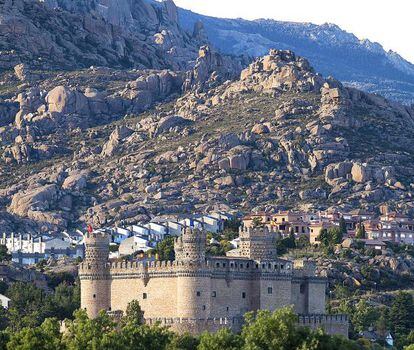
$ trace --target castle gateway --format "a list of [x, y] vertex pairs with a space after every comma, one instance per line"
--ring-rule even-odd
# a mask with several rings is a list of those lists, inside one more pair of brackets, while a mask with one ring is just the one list
[[276, 233], [264, 228], [241, 228], [240, 233], [240, 247], [230, 252], [227, 257], [206, 257], [206, 232], [187, 228], [175, 242], [176, 261], [126, 262], [109, 263], [108, 259], [109, 251], [109, 239], [106, 234], [97, 232], [88, 233], [85, 242], [86, 246], [85, 259], [79, 268], [81, 288], [81, 307], [87, 310], [88, 315], [93, 318], [102, 310], [114, 312], [126, 310], [128, 304], [133, 300], [138, 300], [144, 312], [145, 322], [149, 324], [160, 322], [178, 332], [190, 332], [196, 334], [206, 330], [215, 331], [222, 327], [227, 327], [237, 331], [241, 329], [244, 314], [249, 311], [264, 309], [272, 311], [285, 306], [293, 305], [299, 323], [313, 328], [321, 327], [331, 334], [341, 334], [348, 337], [348, 321], [345, 315], [325, 315], [325, 299], [326, 279], [315, 276], [315, 264], [304, 261], [294, 263], [277, 258], [275, 246]]

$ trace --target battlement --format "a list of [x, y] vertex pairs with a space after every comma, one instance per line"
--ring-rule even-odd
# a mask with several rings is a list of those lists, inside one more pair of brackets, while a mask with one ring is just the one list
[[207, 238], [205, 230], [193, 229], [186, 227], [183, 231], [181, 236], [177, 237], [175, 241], [174, 247], [176, 259], [178, 261], [196, 261], [201, 262], [205, 260], [206, 244]]
[[242, 226], [239, 231], [240, 239], [240, 245], [238, 249], [238, 253], [241, 257], [250, 259], [258, 261], [265, 261], [272, 260], [276, 259], [277, 255], [276, 244], [276, 230], [273, 229], [266, 226], [261, 227], [244, 227]]
[[320, 328], [324, 329], [327, 334], [338, 334], [342, 335], [348, 339], [349, 325], [348, 315], [342, 314], [334, 314], [330, 315], [326, 314], [315, 315], [317, 314], [309, 315], [298, 315], [298, 322], [299, 326], [308, 327], [312, 329], [316, 329]]
[[212, 332], [216, 332], [222, 328], [229, 328], [235, 331], [240, 331], [242, 327], [244, 321], [243, 317], [222, 317], [220, 318], [149, 318], [145, 319], [145, 323], [149, 325], [160, 324], [163, 326], [170, 327], [174, 331], [181, 334], [184, 333], [189, 333], [197, 335], [205, 331]]
[[272, 226], [264, 225], [265, 226], [250, 227], [244, 226], [242, 225], [239, 229], [239, 233], [240, 237], [267, 237], [276, 235], [278, 232], [276, 228]]
[[94, 231], [92, 232], [87, 232], [85, 235], [85, 244], [95, 244], [99, 243], [104, 244], [109, 244], [109, 236], [106, 232], [102, 231]]
[[298, 259], [294, 261], [294, 266], [295, 276], [302, 277], [312, 277], [316, 275], [316, 264], [315, 262], [302, 259]]
[[[209, 318], [177, 318], [146, 318], [145, 323], [149, 325], [160, 324], [163, 326], [169, 327], [173, 330], [180, 333], [185, 332], [189, 332], [194, 334], [198, 334], [206, 330], [213, 332], [217, 331], [222, 328], [229, 328], [234, 331], [240, 331], [244, 322], [244, 317], [231, 317]], [[301, 327], [308, 327], [314, 329], [322, 328], [329, 334], [341, 334], [347, 338], [349, 325], [348, 316], [343, 314], [333, 315], [322, 314], [318, 315], [297, 315], [297, 324]]]

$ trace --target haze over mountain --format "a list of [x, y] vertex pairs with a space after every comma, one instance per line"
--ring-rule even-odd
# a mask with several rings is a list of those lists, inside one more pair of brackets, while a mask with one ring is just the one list
[[307, 58], [318, 71], [326, 76], [331, 75], [348, 85], [357, 87], [369, 92], [373, 92], [406, 103], [414, 103], [414, 65], [403, 58], [395, 52], [386, 52], [380, 44], [371, 42], [367, 40], [360, 40], [354, 35], [345, 31], [333, 24], [316, 25], [309, 23], [300, 23], [261, 19], [253, 21], [241, 19], [223, 19], [200, 15], [187, 10], [179, 9], [179, 15], [180, 23], [184, 29], [190, 32], [196, 22], [201, 21], [212, 44], [224, 53], [237, 55], [245, 54], [257, 57], [262, 55], [272, 48], [293, 50], [298, 54]]

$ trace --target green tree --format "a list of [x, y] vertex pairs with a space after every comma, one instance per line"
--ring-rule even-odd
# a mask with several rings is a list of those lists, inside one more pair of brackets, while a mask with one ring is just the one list
[[172, 261], [175, 259], [174, 244], [174, 237], [170, 236], [166, 236], [165, 239], [160, 242], [157, 243], [155, 250], [158, 255], [160, 260], [165, 261]]
[[232, 332], [226, 328], [224, 328], [215, 333], [204, 332], [200, 337], [200, 342], [196, 350], [219, 350], [223, 349], [232, 350], [236, 350], [240, 349], [242, 345], [240, 337]]
[[305, 235], [301, 235], [298, 239], [296, 243], [296, 246], [299, 248], [305, 248], [310, 246], [309, 237], [308, 237]]
[[12, 257], [11, 254], [9, 254], [7, 247], [4, 245], [0, 245], [0, 261], [10, 261]]
[[379, 316], [375, 323], [375, 329], [376, 329], [378, 334], [380, 334], [384, 339], [386, 335], [386, 334], [390, 329], [391, 325], [389, 319], [389, 310], [387, 307], [383, 307], [379, 309]]
[[224, 222], [224, 226], [223, 233], [222, 235], [225, 240], [230, 241], [238, 237], [239, 233], [239, 228], [241, 224], [241, 222], [238, 218], [234, 217], [230, 220], [228, 220]]
[[326, 247], [330, 245], [331, 239], [331, 238], [327, 229], [321, 229], [318, 238], [318, 240], [322, 246]]
[[[128, 350], [132, 349], [137, 350], [157, 350], [166, 349], [174, 334], [166, 328], [157, 325], [153, 326], [144, 325], [138, 326], [132, 324], [128, 324], [122, 328], [118, 335], [115, 335], [115, 341], [109, 344], [116, 346], [112, 349], [122, 350]], [[113, 348], [106, 346], [105, 349], [111, 349]]]
[[279, 350], [295, 349], [300, 345], [303, 339], [300, 339], [296, 326], [297, 318], [291, 308], [283, 308], [272, 313], [272, 312], [265, 310], [260, 310], [255, 314], [251, 312], [245, 315], [245, 324], [242, 331], [242, 336], [244, 340], [244, 350], [254, 350], [259, 349], [264, 350], [281, 349]]
[[346, 235], [347, 233], [347, 229], [346, 222], [344, 218], [345, 217], [341, 217], [339, 221], [339, 228], [342, 234], [342, 236]]
[[141, 308], [139, 303], [137, 300], [133, 300], [128, 304], [125, 315], [123, 319], [123, 324], [130, 324], [134, 325], [139, 326], [143, 324], [144, 317], [144, 313]]
[[185, 334], [174, 334], [171, 338], [170, 342], [167, 346], [166, 350], [195, 350], [199, 344], [199, 338], [195, 337], [188, 333], [183, 333]]
[[260, 217], [254, 217], [252, 223], [253, 227], [256, 227], [263, 226], [262, 218]]
[[399, 292], [393, 301], [391, 306], [390, 313], [390, 321], [392, 332], [397, 338], [406, 337], [414, 328], [414, 307], [413, 296], [406, 292]]
[[359, 239], [365, 239], [366, 237], [366, 232], [365, 227], [361, 221], [358, 225], [356, 232], [355, 237]]
[[375, 325], [375, 324], [378, 319], [380, 315], [378, 309], [370, 305], [362, 298], [355, 306], [353, 313], [351, 315], [351, 321], [356, 332], [360, 332], [366, 330], [371, 326]]
[[55, 319], [47, 319], [38, 327], [27, 327], [17, 332], [11, 332], [10, 339], [7, 343], [7, 350], [62, 350], [63, 348], [60, 330], [60, 323]]
[[338, 244], [342, 243], [343, 238], [343, 234], [340, 228], [338, 227], [330, 227], [328, 230], [328, 234], [330, 242], [330, 244]]
[[16, 282], [11, 285], [7, 291], [7, 295], [11, 300], [11, 306], [8, 311], [9, 325], [13, 331], [20, 330], [25, 327], [34, 327], [40, 325], [46, 317], [44, 305], [46, 298], [45, 292], [31, 283]]
[[116, 324], [103, 310], [95, 319], [89, 319], [85, 310], [76, 310], [74, 320], [66, 322], [67, 330], [63, 338], [63, 342], [68, 350], [97, 350], [110, 349], [119, 339], [114, 340], [114, 337], [118, 334], [115, 332]]
[[80, 285], [68, 285], [65, 281], [56, 287], [54, 293], [50, 295], [46, 298], [45, 306], [44, 307], [46, 315], [51, 315], [61, 320], [72, 318], [73, 314], [75, 310], [79, 309], [80, 305]]

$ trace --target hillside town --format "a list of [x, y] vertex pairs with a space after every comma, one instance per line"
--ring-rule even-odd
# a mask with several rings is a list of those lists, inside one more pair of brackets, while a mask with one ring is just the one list
[[[321, 230], [333, 228], [338, 228], [342, 225], [347, 228], [342, 236], [345, 245], [356, 239], [364, 243], [364, 245], [380, 252], [385, 249], [388, 243], [410, 245], [414, 245], [414, 219], [403, 213], [389, 211], [385, 205], [379, 208], [380, 214], [358, 210], [343, 212], [334, 209], [325, 211], [307, 212], [284, 210], [266, 213], [262, 212], [251, 213], [246, 215], [235, 211], [227, 212], [214, 212], [207, 214], [196, 214], [189, 216], [178, 216], [173, 219], [161, 218], [156, 218], [146, 223], [140, 223], [99, 228], [95, 232], [104, 232], [111, 237], [111, 248], [110, 258], [116, 258], [144, 253], [155, 248], [157, 244], [169, 236], [180, 236], [185, 228], [199, 229], [215, 235], [223, 232], [227, 222], [234, 221], [244, 227], [264, 226], [277, 233], [277, 238], [285, 238], [292, 234], [297, 238], [304, 236], [311, 245], [318, 246]], [[64, 232], [57, 234], [23, 234], [19, 233], [3, 234], [0, 238], [0, 245], [4, 245], [12, 256], [12, 261], [24, 265], [32, 265], [49, 258], [56, 259], [67, 257], [75, 259], [84, 257], [84, 233], [79, 230], [70, 233]], [[241, 240], [237, 237], [229, 242], [233, 249], [237, 249]], [[210, 244], [218, 243], [214, 238], [210, 238]], [[358, 231], [364, 232], [358, 236]]]

